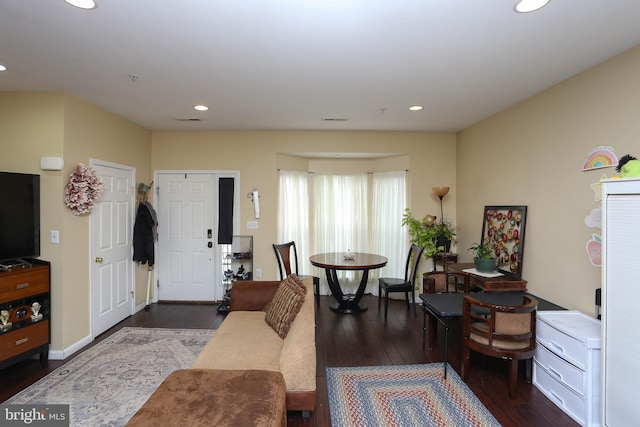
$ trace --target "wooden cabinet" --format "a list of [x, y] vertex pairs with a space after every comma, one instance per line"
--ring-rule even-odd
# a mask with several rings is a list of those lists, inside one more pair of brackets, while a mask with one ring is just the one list
[[537, 311], [536, 334], [537, 345], [534, 357], [533, 384], [552, 401], [582, 426], [599, 426], [600, 368], [601, 346], [600, 321], [577, 311]]
[[[50, 266], [48, 262], [37, 260], [29, 260], [32, 266], [22, 267], [14, 267], [5, 272], [0, 272], [0, 309], [10, 313], [8, 322], [12, 325], [0, 329], [0, 369], [28, 357], [39, 354], [42, 365], [47, 366], [50, 340]], [[32, 315], [32, 307], [35, 302], [39, 304], [41, 317], [37, 318]]]
[[624, 427], [638, 424], [640, 417], [640, 407], [637, 389], [640, 376], [640, 333], [638, 327], [638, 317], [640, 298], [640, 288], [638, 281], [640, 274], [640, 180], [636, 179], [620, 179], [604, 181], [602, 185], [602, 312], [602, 329], [603, 347], [602, 370], [602, 425], [610, 427]]

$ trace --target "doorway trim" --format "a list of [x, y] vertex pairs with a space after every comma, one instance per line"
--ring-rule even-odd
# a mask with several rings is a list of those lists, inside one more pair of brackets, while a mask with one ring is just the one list
[[[234, 207], [233, 230], [233, 234], [239, 234], [240, 226], [240, 188], [241, 184], [240, 175], [240, 170], [222, 170], [218, 169], [210, 170], [186, 170], [182, 169], [174, 170], [154, 170], [153, 189], [153, 203], [159, 213], [158, 199], [159, 191], [158, 185], [159, 181], [159, 175], [164, 174], [211, 174], [219, 178], [234, 178], [235, 182], [234, 187]], [[158, 276], [158, 270], [154, 267], [153, 274], [153, 292], [153, 296], [149, 302], [157, 303], [159, 300], [158, 284], [160, 279]], [[219, 274], [222, 274], [220, 265], [214, 265], [214, 274], [219, 271]], [[157, 244], [155, 247], [155, 259], [159, 260], [159, 249]], [[218, 206], [218, 199], [214, 198], [214, 208], [217, 212]], [[220, 281], [220, 286], [222, 290], [222, 281]], [[219, 218], [216, 212], [215, 219]], [[158, 222], [162, 219], [158, 217]]]
[[[131, 192], [131, 214], [130, 223], [133, 227], [135, 220], [136, 211], [135, 198], [136, 172], [136, 167], [93, 158], [89, 158], [89, 164], [92, 169], [96, 165], [111, 168], [124, 170], [130, 172], [134, 186]], [[90, 282], [90, 330], [91, 342], [95, 339], [94, 333], [93, 292], [93, 273], [94, 261], [92, 257], [93, 253], [90, 252], [90, 256], [88, 260], [89, 264]], [[127, 291], [133, 293], [130, 304], [130, 315], [133, 315], [136, 311], [136, 271], [132, 256], [129, 258], [130, 268], [130, 273], [131, 288]], [[89, 247], [93, 249], [93, 229], [92, 222], [90, 219], [89, 226]], [[132, 229], [130, 232], [132, 236]]]

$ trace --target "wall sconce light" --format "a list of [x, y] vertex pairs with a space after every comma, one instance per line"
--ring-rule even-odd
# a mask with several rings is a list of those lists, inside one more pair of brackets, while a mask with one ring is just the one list
[[444, 220], [443, 211], [443, 197], [449, 192], [450, 188], [451, 187], [444, 187], [440, 186], [442, 187], [432, 187], [432, 190], [435, 195], [439, 197], [440, 201], [441, 209], [441, 223], [442, 225]]
[[247, 197], [252, 199], [252, 201], [254, 204], [254, 215], [256, 219], [260, 219], [259, 193], [256, 187], [255, 189], [254, 187], [253, 191], [247, 194]]
[[53, 171], [58, 171], [63, 169], [64, 165], [64, 159], [61, 157], [42, 157], [41, 159], [40, 166], [41, 170], [46, 171], [48, 170]]

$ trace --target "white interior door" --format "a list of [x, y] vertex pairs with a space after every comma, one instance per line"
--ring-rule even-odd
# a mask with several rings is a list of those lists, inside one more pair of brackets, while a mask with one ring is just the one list
[[215, 253], [217, 249], [217, 223], [214, 211], [215, 175], [211, 173], [160, 173], [158, 177], [158, 259], [156, 263], [158, 274], [158, 292], [160, 300], [189, 301], [216, 301], [215, 270]]
[[105, 331], [133, 313], [134, 305], [133, 285], [132, 238], [133, 192], [135, 177], [135, 168], [93, 160], [92, 166], [104, 184], [104, 192], [102, 197], [96, 204], [91, 214], [91, 303], [92, 333], [94, 337]]

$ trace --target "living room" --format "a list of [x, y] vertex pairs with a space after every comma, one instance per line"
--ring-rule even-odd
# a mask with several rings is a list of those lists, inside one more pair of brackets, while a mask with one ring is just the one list
[[[75, 216], [64, 206], [63, 193], [68, 177], [77, 164], [95, 158], [135, 166], [139, 182], [152, 182], [152, 170], [183, 169], [240, 169], [243, 195], [258, 185], [262, 194], [260, 228], [252, 231], [255, 241], [255, 266], [264, 270], [264, 277], [278, 277], [270, 244], [277, 239], [275, 227], [276, 213], [278, 154], [314, 151], [353, 153], [394, 153], [408, 156], [410, 174], [410, 202], [413, 213], [438, 213], [440, 201], [430, 193], [431, 186], [448, 185], [453, 189], [444, 202], [447, 216], [454, 219], [459, 228], [457, 248], [462, 261], [472, 259], [466, 249], [480, 237], [484, 205], [528, 205], [526, 256], [522, 271], [531, 292], [564, 307], [590, 313], [594, 310], [594, 290], [600, 286], [600, 269], [591, 264], [584, 247], [595, 231], [584, 225], [584, 220], [597, 205], [591, 185], [598, 182], [603, 171], [582, 172], [582, 165], [593, 147], [612, 145], [618, 155], [634, 154], [636, 123], [634, 112], [638, 102], [634, 80], [640, 65], [640, 48], [634, 48], [458, 133], [404, 132], [269, 131], [235, 132], [172, 132], [148, 131], [65, 93], [11, 92], [0, 93], [5, 153], [0, 160], [1, 169], [42, 174], [43, 214], [42, 230], [60, 230], [60, 245], [43, 240], [41, 257], [52, 262], [52, 285], [61, 291], [53, 295], [52, 351], [62, 352], [88, 336], [88, 319], [89, 293], [84, 284], [89, 281], [89, 218]], [[42, 156], [62, 156], [65, 161], [65, 171], [41, 172], [38, 165]], [[140, 266], [136, 276], [136, 294], [138, 305], [144, 301], [147, 268]], [[244, 222], [253, 216], [252, 200], [242, 198], [240, 214]], [[612, 169], [604, 169], [608, 177], [616, 174]], [[494, 154], [508, 152], [504, 159]], [[72, 316], [66, 307], [74, 307]]]
[[[626, 153], [638, 156], [640, 89], [636, 78], [640, 73], [640, 47], [636, 46], [457, 132], [401, 131], [151, 131], [65, 92], [0, 91], [0, 124], [3, 152], [0, 161], [0, 170], [41, 174], [42, 230], [60, 230], [60, 244], [42, 240], [41, 258], [52, 262], [52, 355], [64, 358], [89, 338], [90, 229], [88, 216], [76, 217], [64, 206], [64, 187], [77, 163], [87, 163], [93, 158], [134, 166], [137, 182], [151, 182], [155, 170], [240, 170], [242, 196], [256, 187], [260, 188], [262, 213], [257, 230], [241, 229], [241, 233], [254, 235], [254, 263], [265, 279], [278, 277], [271, 244], [276, 241], [277, 191], [277, 170], [285, 165], [307, 170], [309, 163], [300, 153], [374, 153], [388, 158], [400, 156], [410, 174], [410, 207], [418, 215], [439, 212], [439, 200], [431, 194], [431, 186], [450, 185], [451, 191], [444, 200], [446, 216], [453, 219], [459, 228], [456, 250], [464, 261], [472, 258], [466, 249], [480, 238], [484, 205], [528, 205], [526, 248], [523, 275], [532, 293], [564, 307], [590, 314], [594, 312], [594, 292], [601, 284], [601, 268], [592, 264], [584, 248], [597, 230], [585, 225], [585, 219], [598, 204], [593, 187], [603, 175], [615, 175], [614, 168], [586, 171], [581, 170], [590, 152], [598, 146], [612, 146], [619, 158]], [[136, 305], [143, 306], [147, 280], [147, 268], [136, 267]], [[63, 171], [40, 171], [40, 158], [47, 156], [63, 157], [65, 165]], [[239, 214], [243, 224], [254, 216], [251, 200], [243, 197]]]

